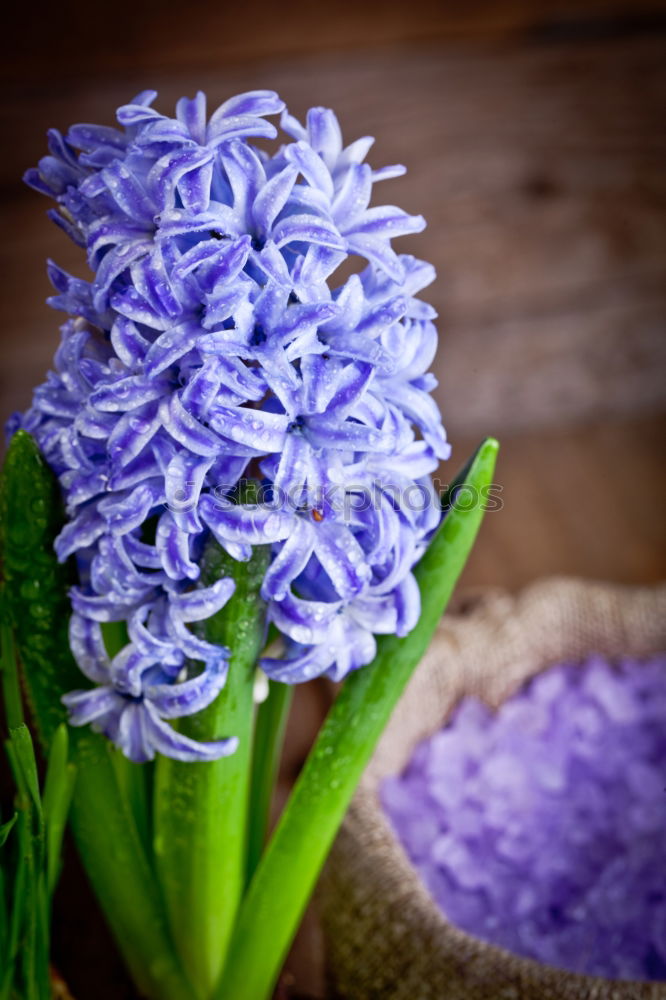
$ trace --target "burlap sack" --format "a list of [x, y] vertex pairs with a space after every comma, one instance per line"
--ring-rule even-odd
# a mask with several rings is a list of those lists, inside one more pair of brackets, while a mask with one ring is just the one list
[[326, 952], [333, 995], [353, 1000], [608, 1000], [657, 1000], [666, 997], [666, 985], [612, 981], [572, 974], [520, 958], [480, 941], [450, 925], [431, 899], [390, 828], [377, 798], [378, 785], [385, 776], [401, 772], [417, 743], [439, 729], [462, 694], [474, 694], [496, 707], [529, 677], [557, 662], [580, 659], [593, 651], [610, 656], [643, 656], [666, 648], [666, 588], [642, 589], [560, 579], [533, 584], [517, 598], [495, 593], [443, 621], [423, 663], [418, 668], [390, 722], [363, 779], [333, 849], [320, 884], [318, 904], [326, 938]]

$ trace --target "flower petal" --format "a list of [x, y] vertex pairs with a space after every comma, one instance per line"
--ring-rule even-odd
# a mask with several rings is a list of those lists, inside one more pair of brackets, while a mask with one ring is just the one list
[[201, 497], [199, 508], [201, 516], [221, 544], [232, 542], [253, 545], [270, 543], [283, 540], [289, 536], [293, 528], [294, 515], [281, 510], [274, 510], [268, 505], [231, 504], [220, 501], [207, 494]]
[[170, 511], [166, 511], [160, 517], [157, 525], [155, 547], [161, 559], [162, 566], [167, 576], [174, 580], [188, 579], [193, 580], [198, 579], [200, 572], [199, 566], [192, 560], [190, 552], [190, 534], [181, 527]]
[[284, 219], [275, 226], [272, 237], [276, 247], [281, 248], [295, 242], [309, 243], [337, 250], [345, 250], [345, 242], [332, 222], [310, 215], [292, 215]]
[[119, 712], [125, 704], [122, 696], [109, 687], [97, 687], [86, 691], [81, 690], [73, 691], [63, 696], [61, 700], [68, 709], [69, 714], [68, 719], [70, 726], [82, 726]]
[[193, 590], [172, 596], [170, 600], [170, 606], [182, 622], [190, 622], [206, 620], [218, 612], [228, 601], [235, 589], [235, 582], [230, 578], [224, 578], [207, 587]]
[[80, 669], [88, 678], [96, 683], [104, 684], [108, 682], [110, 661], [107, 653], [99, 623], [83, 617], [76, 613], [71, 616], [69, 626], [69, 642], [72, 653]]
[[326, 641], [329, 635], [330, 623], [334, 621], [341, 607], [341, 602], [326, 602], [302, 600], [289, 591], [282, 600], [271, 602], [270, 618], [282, 632], [296, 642], [305, 645]]
[[346, 525], [324, 522], [318, 524], [315, 531], [314, 550], [316, 557], [329, 578], [339, 596], [344, 599], [349, 599], [362, 591], [370, 580], [371, 571], [365, 560], [365, 554], [350, 529]]
[[165, 428], [173, 439], [199, 456], [213, 458], [221, 449], [220, 439], [211, 431], [206, 428], [187, 412], [183, 406], [178, 395], [174, 393], [169, 400], [163, 400], [160, 404], [159, 411], [162, 422]]
[[207, 707], [217, 696], [224, 686], [228, 669], [228, 661], [220, 655], [208, 664], [201, 674], [182, 683], [145, 685], [144, 696], [161, 718], [173, 719], [193, 714]]
[[242, 407], [218, 407], [211, 409], [209, 419], [210, 425], [220, 436], [224, 436], [229, 441], [236, 442], [254, 449], [260, 453], [279, 451], [283, 447], [289, 418], [286, 414], [279, 414]]
[[234, 753], [239, 745], [236, 737], [210, 742], [198, 742], [178, 733], [160, 719], [156, 712], [147, 701], [145, 708], [147, 714], [146, 723], [146, 730], [152, 747], [155, 751], [171, 758], [184, 762], [207, 761], [216, 760]]
[[264, 599], [272, 598], [279, 600], [284, 598], [291, 584], [305, 568], [312, 554], [314, 547], [314, 527], [302, 517], [294, 517], [291, 531], [275, 553], [271, 564], [265, 574], [261, 592]]

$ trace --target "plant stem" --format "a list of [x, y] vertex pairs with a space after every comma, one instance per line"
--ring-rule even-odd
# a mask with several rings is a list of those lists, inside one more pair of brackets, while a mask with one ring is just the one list
[[[82, 678], [68, 646], [68, 621], [71, 609], [66, 589], [71, 581], [66, 567], [58, 565], [52, 543], [63, 522], [58, 483], [41, 456], [33, 438], [21, 430], [12, 439], [3, 467], [0, 504], [5, 607], [14, 631], [21, 662], [27, 697], [43, 748], [48, 751], [58, 727], [67, 719], [61, 700], [62, 693], [81, 685]], [[70, 730], [72, 757], [78, 769], [71, 813], [72, 825], [84, 866], [120, 948], [141, 993], [154, 1000], [191, 1000], [194, 994], [175, 956], [159, 888], [127, 800], [117, 779], [111, 751], [104, 737], [91, 731]]]
[[217, 1000], [261, 1000], [269, 995], [324, 861], [365, 766], [415, 666], [424, 653], [466, 561], [483, 516], [479, 490], [491, 483], [498, 446], [491, 438], [482, 444], [464, 474], [464, 483], [475, 489], [476, 503], [457, 505], [450, 492], [447, 512], [431, 544], [415, 570], [422, 597], [421, 619], [408, 637], [381, 636], [375, 662], [351, 675], [346, 681], [325, 722], [252, 881], [240, 910], [225, 972], [216, 993]]
[[158, 885], [126, 800], [118, 784], [114, 765], [103, 738], [83, 732], [76, 741], [77, 780], [72, 806], [72, 824], [78, 849], [90, 880], [139, 990], [155, 1000], [189, 1000], [194, 994], [175, 957]]
[[[130, 810], [148, 860], [152, 863], [152, 798], [148, 791], [152, 788], [153, 762], [136, 763], [130, 760], [121, 752], [109, 745], [109, 751], [115, 773], [119, 791]], [[102, 633], [107, 655], [112, 658], [123, 649], [129, 640], [125, 621], [102, 623]]]
[[223, 576], [234, 576], [237, 590], [222, 611], [205, 622], [204, 630], [207, 640], [233, 648], [225, 689], [208, 708], [183, 722], [182, 731], [199, 741], [237, 736], [240, 744], [233, 755], [213, 762], [184, 763], [161, 757], [157, 760], [154, 797], [155, 856], [173, 935], [185, 967], [200, 997], [208, 997], [219, 979], [244, 884], [253, 708], [254, 669], [265, 638], [265, 605], [258, 595], [270, 556], [267, 547], [257, 547], [248, 563], [240, 563], [227, 556], [215, 542], [209, 543], [204, 553], [202, 579], [204, 586]]
[[263, 851], [269, 822], [272, 797], [278, 773], [281, 750], [293, 693], [293, 687], [269, 679], [269, 693], [265, 701], [261, 703], [257, 712], [252, 760], [252, 771], [249, 816], [247, 872], [246, 882], [250, 881]]

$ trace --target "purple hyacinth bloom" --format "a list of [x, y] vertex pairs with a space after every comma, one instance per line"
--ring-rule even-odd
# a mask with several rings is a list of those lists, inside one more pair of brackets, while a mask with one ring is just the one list
[[624, 660], [612, 666], [597, 656], [579, 666], [565, 665], [551, 668], [493, 713], [474, 698], [465, 699], [446, 728], [418, 747], [404, 775], [386, 780], [382, 789], [383, 805], [405, 849], [447, 918], [473, 935], [530, 958], [573, 971], [615, 979], [666, 980], [666, 849], [662, 832], [666, 824], [666, 737], [663, 723], [666, 706], [666, 654], [645, 661]]
[[[211, 533], [234, 559], [247, 560], [255, 545], [271, 545], [272, 559], [262, 590], [269, 616], [284, 638], [283, 656], [262, 661], [267, 675], [292, 684], [324, 673], [338, 679], [373, 659], [377, 633], [407, 634], [419, 617], [419, 594], [412, 571], [441, 515], [430, 477], [449, 449], [432, 391], [437, 382], [428, 371], [437, 343], [433, 308], [416, 296], [435, 276], [431, 266], [394, 250], [392, 238], [422, 230], [425, 221], [393, 206], [370, 206], [373, 184], [405, 172], [400, 165], [374, 170], [364, 161], [372, 141], [365, 138], [344, 146], [337, 118], [329, 109], [311, 108], [304, 126], [287, 113], [276, 93], [258, 90], [231, 99], [207, 117], [205, 95], [178, 101], [175, 119], [154, 111], [152, 90], [118, 109], [119, 128], [83, 124], [49, 136], [49, 153], [25, 180], [58, 203], [50, 215], [86, 252], [93, 280], [75, 279], [50, 261], [51, 305], [69, 314], [52, 371], [34, 394], [32, 408], [9, 424], [31, 432], [62, 485], [68, 519], [55, 545], [60, 560], [76, 556], [80, 581], [72, 592], [71, 648], [83, 674], [97, 686], [65, 696], [72, 724], [94, 724], [136, 761], [160, 752], [182, 760], [214, 758], [233, 751], [233, 739], [203, 746], [184, 739], [166, 721], [197, 711], [214, 700], [224, 683], [229, 651], [204, 642], [189, 626], [221, 609], [234, 587], [229, 580], [201, 589], [198, 559]], [[129, 643], [111, 660], [100, 630], [103, 622], [126, 622]], [[230, 502], [243, 477], [258, 479], [263, 493], [256, 505]], [[253, 144], [279, 134], [269, 117], [281, 114], [282, 142], [271, 154]], [[351, 255], [361, 259], [362, 270], [341, 281], [334, 274]]]

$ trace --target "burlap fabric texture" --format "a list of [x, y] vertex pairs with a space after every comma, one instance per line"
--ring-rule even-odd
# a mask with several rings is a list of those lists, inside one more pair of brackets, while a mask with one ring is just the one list
[[640, 657], [666, 649], [666, 588], [635, 588], [563, 579], [535, 583], [517, 597], [494, 593], [473, 600], [443, 620], [423, 662], [419, 665], [369, 765], [337, 839], [320, 882], [318, 905], [324, 928], [331, 995], [352, 1000], [630, 1000], [666, 1000], [666, 984], [611, 981], [573, 974], [517, 957], [466, 934], [448, 923], [429, 895], [392, 832], [378, 800], [378, 787], [385, 776], [401, 772], [419, 742], [439, 729], [463, 694], [472, 694], [497, 707], [534, 674], [560, 661], [579, 661], [593, 651], [613, 658], [623, 654]]

